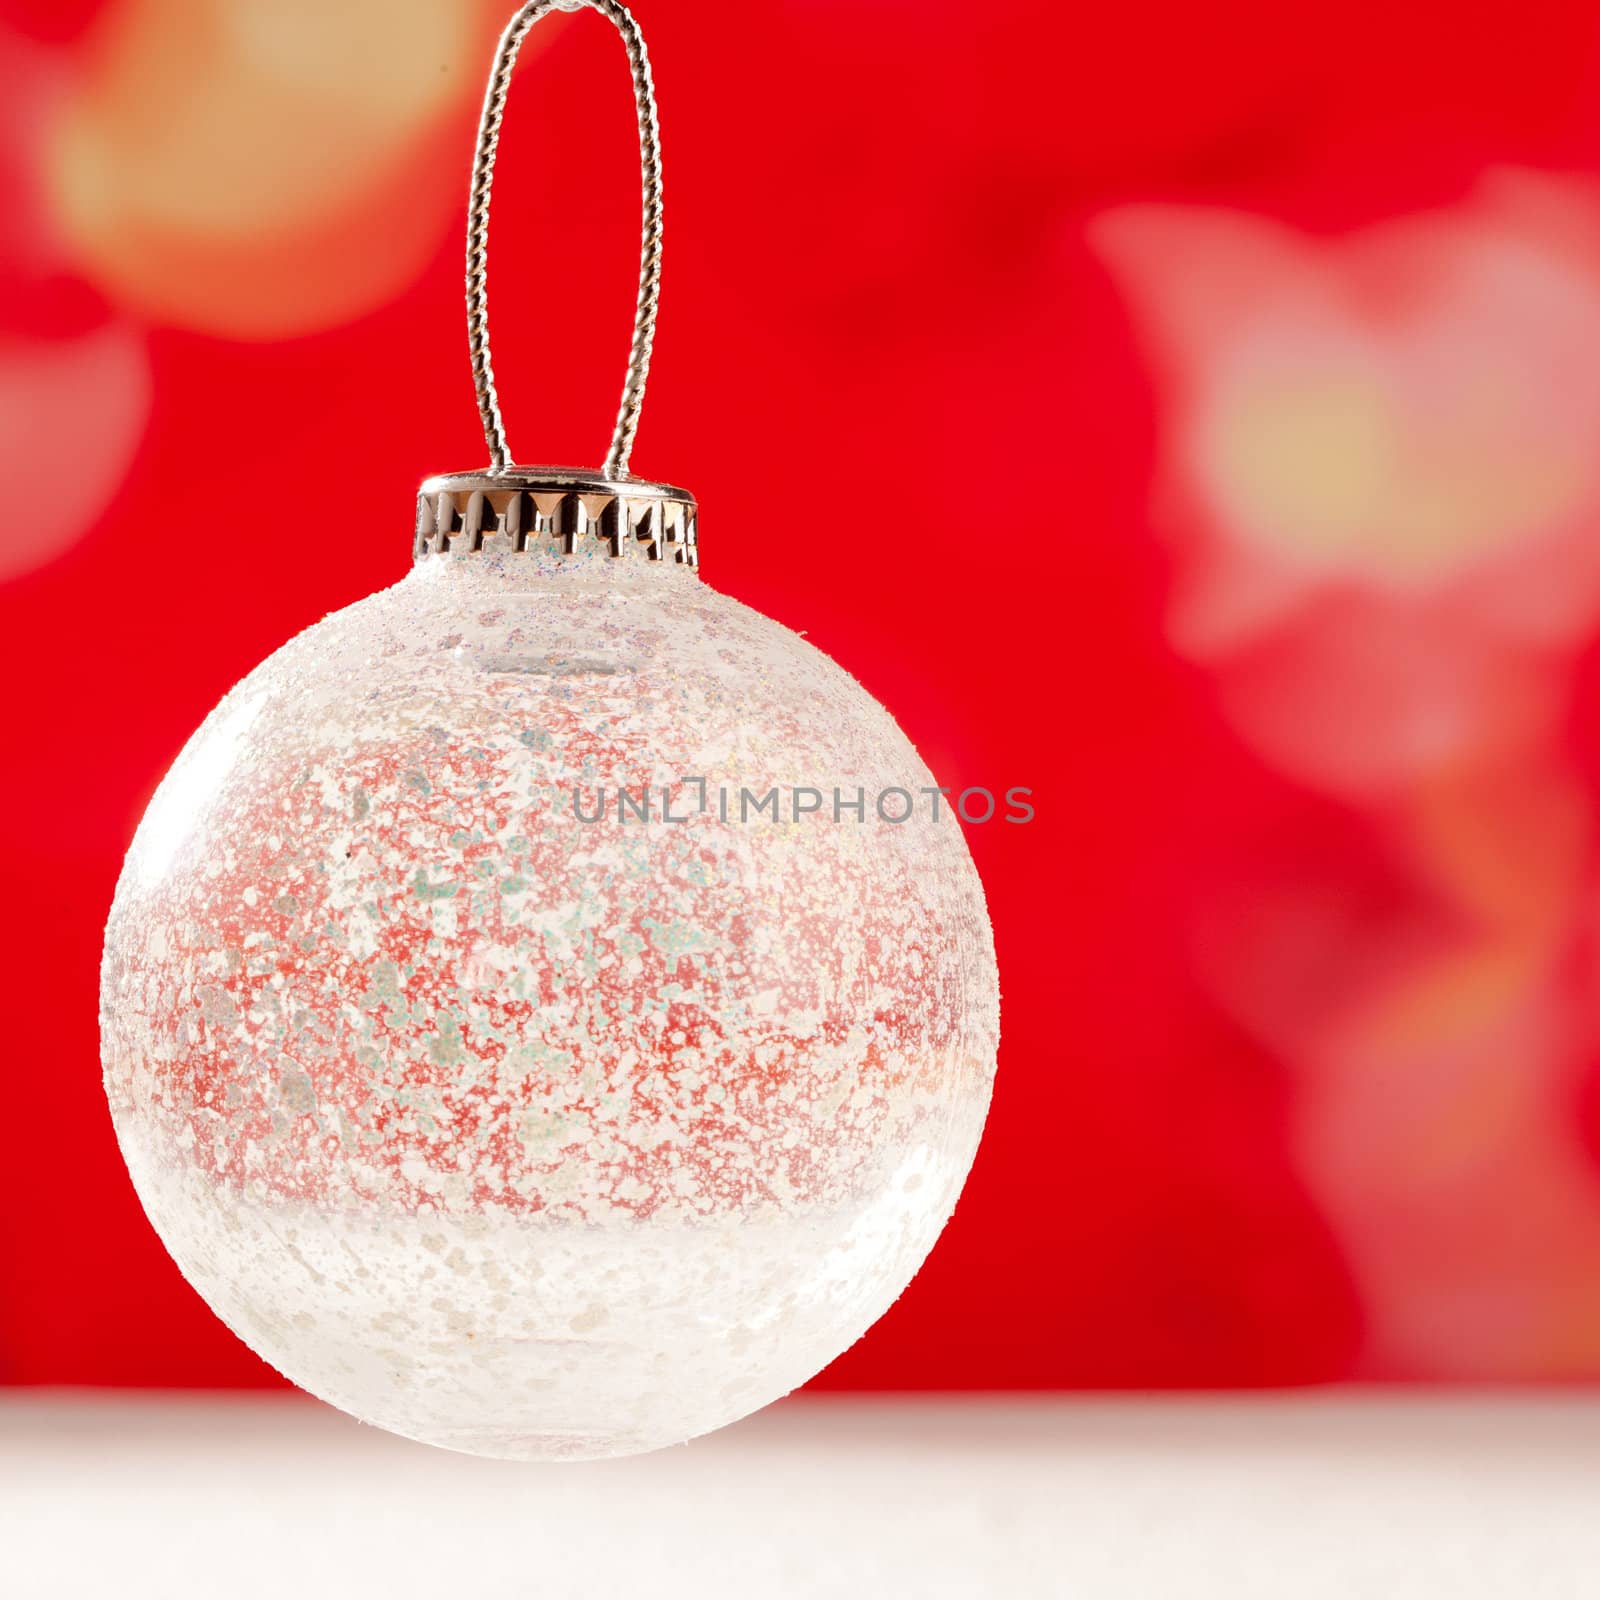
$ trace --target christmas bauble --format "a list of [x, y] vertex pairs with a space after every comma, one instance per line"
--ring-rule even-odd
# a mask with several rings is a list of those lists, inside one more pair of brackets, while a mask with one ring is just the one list
[[[130, 852], [108, 928], [103, 990], [104, 1076], [123, 1150], [148, 1214], [193, 1286], [244, 1340], [294, 1382], [367, 1421], [433, 1443], [504, 1457], [595, 1456], [647, 1449], [712, 1429], [791, 1390], [848, 1346], [907, 1285], [951, 1211], [984, 1124], [997, 1045], [997, 981], [983, 897], [957, 822], [904, 734], [856, 682], [795, 634], [707, 587], [677, 547], [607, 537], [604, 522], [644, 503], [547, 491], [544, 520], [591, 531], [515, 542], [504, 507], [539, 521], [538, 496], [430, 497], [457, 539], [425, 530], [409, 577], [296, 637], [233, 690], [200, 728], [157, 793]], [[492, 532], [464, 539], [463, 514]]]
[[634, 77], [645, 200], [640, 289], [626, 385], [606, 469], [597, 473], [511, 465], [495, 391], [484, 292], [490, 183], [510, 74], [527, 29], [566, 0], [527, 0], [501, 38], [480, 129], [468, 225], [468, 338], [491, 467], [423, 485], [410, 575], [295, 638], [234, 689], [195, 735], [156, 794], [129, 853], [107, 930], [101, 1001], [104, 1077], [124, 1155], [149, 1216], [192, 1285], [245, 1341], [295, 1382], [359, 1417], [413, 1438], [486, 1455], [561, 1458], [643, 1451], [715, 1428], [791, 1390], [850, 1345], [908, 1283], [951, 1212], [984, 1124], [996, 1056], [998, 997], [990, 925], [958, 821], [903, 733], [849, 676], [794, 634], [701, 583], [694, 499], [626, 471], [651, 349], [660, 268], [661, 190], [653, 89], [642, 37], [620, 0], [581, 0], [620, 30]]

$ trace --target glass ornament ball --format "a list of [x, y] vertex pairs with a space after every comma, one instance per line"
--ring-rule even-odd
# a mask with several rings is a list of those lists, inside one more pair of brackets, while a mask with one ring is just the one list
[[248, 1345], [295, 1383], [365, 1421], [443, 1447], [508, 1458], [598, 1457], [647, 1450], [715, 1429], [789, 1392], [847, 1348], [898, 1297], [950, 1216], [986, 1119], [997, 1048], [998, 984], [982, 889], [948, 802], [934, 815], [933, 778], [891, 718], [848, 674], [792, 632], [707, 587], [689, 566], [616, 557], [595, 548], [426, 554], [401, 582], [310, 627], [237, 685], [196, 732], [154, 797], [128, 855], [107, 929], [102, 988], [103, 1074], [121, 1147], [148, 1216], [192, 1286]]

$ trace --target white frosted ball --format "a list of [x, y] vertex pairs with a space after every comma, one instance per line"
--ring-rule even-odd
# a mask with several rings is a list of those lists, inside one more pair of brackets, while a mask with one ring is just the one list
[[[450, 1448], [512, 1458], [605, 1456], [649, 1449], [714, 1429], [786, 1393], [846, 1349], [904, 1289], [946, 1222], [973, 1157], [989, 1102], [999, 1027], [996, 970], [982, 892], [957, 822], [906, 737], [851, 677], [790, 631], [706, 587], [689, 568], [613, 557], [599, 553], [431, 555], [395, 586], [326, 619], [286, 645], [230, 693], [197, 732], [158, 791], [131, 847], [108, 926], [101, 995], [104, 1077], [123, 1152], [149, 1216], [189, 1281], [238, 1336], [295, 1383], [370, 1423]], [[884, 821], [877, 796], [898, 788], [916, 802], [910, 821]]]

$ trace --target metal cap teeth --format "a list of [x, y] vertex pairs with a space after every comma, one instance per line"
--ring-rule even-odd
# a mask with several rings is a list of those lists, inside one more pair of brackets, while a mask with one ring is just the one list
[[519, 552], [541, 548], [568, 555], [590, 541], [603, 540], [612, 556], [698, 567], [698, 503], [685, 491], [668, 485], [632, 480], [609, 480], [598, 474], [567, 469], [510, 468], [500, 472], [449, 475], [428, 479], [419, 490], [414, 541], [414, 559], [440, 554], [459, 555], [488, 550]]

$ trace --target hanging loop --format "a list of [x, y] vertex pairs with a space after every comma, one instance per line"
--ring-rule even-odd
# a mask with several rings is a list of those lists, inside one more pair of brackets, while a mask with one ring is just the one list
[[652, 349], [659, 294], [662, 247], [662, 188], [658, 125], [652, 76], [644, 42], [634, 18], [618, 0], [528, 0], [500, 38], [481, 116], [472, 176], [467, 236], [466, 287], [469, 345], [478, 404], [493, 471], [504, 470], [511, 461], [494, 378], [488, 326], [487, 273], [489, 211], [498, 146], [510, 82], [522, 44], [531, 28], [552, 10], [593, 9], [612, 23], [623, 39], [631, 69], [639, 130], [642, 183], [642, 238], [639, 286], [626, 380], [604, 469], [607, 479], [625, 479], [642, 404]]

